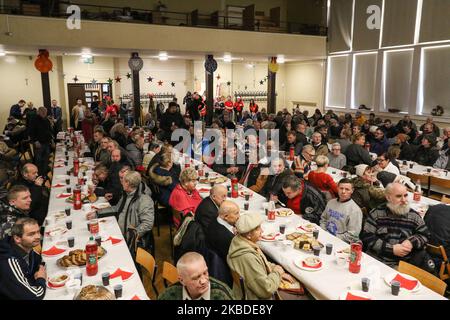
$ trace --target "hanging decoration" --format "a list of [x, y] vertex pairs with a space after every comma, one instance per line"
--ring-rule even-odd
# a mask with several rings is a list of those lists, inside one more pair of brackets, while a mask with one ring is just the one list
[[162, 86], [163, 85], [163, 81], [159, 80], [158, 83], [159, 86]]
[[116, 76], [115, 80], [116, 82], [117, 83], [121, 81], [121, 77], [120, 76]]
[[264, 81], [262, 79], [259, 83], [261, 84], [259, 85], [263, 85], [264, 83]]
[[107, 81], [109, 85], [112, 85], [113, 81], [114, 80], [110, 78], [109, 77]]
[[222, 79], [221, 78], [219, 73], [216, 78], [218, 80]]
[[97, 80], [93, 78], [91, 81], [92, 86], [93, 85], [96, 85], [97, 84]]
[[75, 83], [79, 81], [78, 77], [77, 76], [76, 74], [74, 78], [72, 78], [72, 79]]
[[277, 63], [277, 57], [271, 57], [271, 60], [268, 67], [270, 72], [275, 73], [279, 70], [279, 65]]
[[127, 79], [130, 79], [131, 77], [131, 73], [128, 72], [126, 75]]
[[175, 87], [175, 82], [171, 82], [171, 86], [174, 87]]
[[143, 67], [143, 61], [139, 56], [137, 52], [133, 52], [131, 57], [128, 61], [128, 65], [132, 71], [140, 71]]
[[217, 69], [217, 62], [213, 57], [212, 55], [208, 55], [208, 57], [205, 61], [204, 66], [206, 71], [210, 74], [214, 73]]
[[53, 65], [52, 61], [49, 58], [49, 53], [47, 50], [43, 50], [38, 54], [37, 58], [34, 63], [35, 68], [40, 72], [43, 73], [47, 73], [50, 71], [52, 71]]
[[148, 82], [152, 82], [153, 79], [150, 75], [147, 79]]
[[227, 86], [230, 86], [231, 84], [231, 82], [229, 80], [227, 83]]

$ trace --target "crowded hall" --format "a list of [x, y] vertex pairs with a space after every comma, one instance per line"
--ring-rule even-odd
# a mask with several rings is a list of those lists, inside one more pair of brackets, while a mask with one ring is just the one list
[[245, 300], [282, 304], [273, 300], [447, 300], [450, 296], [450, 35], [450, 0], [256, 0], [163, 1], [0, 0], [0, 127], [4, 128], [0, 136], [0, 300], [151, 300], [234, 300], [234, 304], [246, 304]]

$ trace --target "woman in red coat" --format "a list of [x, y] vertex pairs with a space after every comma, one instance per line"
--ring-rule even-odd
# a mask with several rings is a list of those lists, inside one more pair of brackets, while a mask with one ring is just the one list
[[242, 113], [244, 106], [244, 104], [241, 98], [241, 97], [238, 96], [236, 101], [234, 105], [235, 113], [235, 121], [239, 123], [240, 123], [242, 118]]
[[195, 169], [190, 167], [183, 170], [180, 175], [180, 183], [175, 187], [170, 196], [169, 200], [169, 204], [173, 211], [173, 221], [176, 228], [180, 227], [181, 218], [190, 212], [195, 213], [196, 210], [202, 199], [199, 193], [196, 189], [198, 175]]
[[259, 106], [255, 103], [254, 99], [252, 99], [250, 100], [249, 109], [252, 117], [257, 115], [256, 114], [258, 113]]

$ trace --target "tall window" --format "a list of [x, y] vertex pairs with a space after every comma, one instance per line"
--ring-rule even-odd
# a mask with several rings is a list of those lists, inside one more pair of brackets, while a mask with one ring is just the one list
[[356, 108], [362, 104], [363, 104], [370, 108], [374, 108], [375, 98], [376, 70], [377, 70], [377, 52], [370, 52], [372, 53], [356, 54], [354, 55], [353, 66], [353, 73], [352, 86], [353, 90], [352, 95], [352, 108]]
[[330, 56], [328, 60], [327, 81], [327, 94], [326, 105], [330, 107], [338, 107], [345, 108], [346, 104], [347, 84], [348, 71], [348, 67], [349, 55], [342, 55], [340, 56]]

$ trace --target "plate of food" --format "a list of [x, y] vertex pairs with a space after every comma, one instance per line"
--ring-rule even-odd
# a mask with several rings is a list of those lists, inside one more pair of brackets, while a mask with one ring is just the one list
[[[82, 203], [94, 203], [96, 200], [97, 202], [97, 197], [94, 193], [90, 195], [82, 193], [81, 196]], [[66, 202], [71, 203], [73, 203], [74, 199], [73, 195], [72, 195], [66, 199]]]
[[55, 237], [60, 236], [68, 232], [68, 230], [65, 226], [59, 225], [53, 225], [55, 226], [50, 226], [46, 227], [45, 234], [47, 236], [51, 237]]
[[265, 234], [261, 236], [261, 241], [271, 242], [274, 241], [278, 240], [278, 239], [281, 235], [280, 233], [276, 233], [275, 232], [271, 233]]
[[297, 227], [297, 229], [300, 229], [309, 233], [310, 233], [314, 232], [317, 228], [315, 224], [308, 223], [310, 224], [305, 224]]
[[385, 276], [384, 279], [387, 285], [390, 286], [393, 281], [397, 281], [400, 282], [400, 291], [404, 291], [413, 293], [418, 291], [421, 289], [422, 285], [419, 280], [409, 275], [403, 273], [395, 272]]
[[55, 275], [47, 278], [47, 287], [51, 289], [54, 289], [63, 288], [68, 280], [70, 279], [69, 275], [65, 272], [60, 272]]
[[310, 271], [318, 271], [323, 269], [323, 263], [320, 257], [315, 256], [311, 256], [304, 259], [299, 260], [295, 260], [294, 262], [296, 266], [303, 270]]
[[294, 214], [293, 210], [292, 210], [288, 208], [277, 208], [279, 209], [275, 209], [275, 215], [278, 217], [288, 217]]
[[[80, 249], [76, 249], [69, 252], [69, 254], [64, 256], [61, 258], [57, 260], [57, 265], [63, 268], [78, 267], [85, 267], [86, 263], [86, 255], [85, 250]], [[98, 259], [99, 259], [103, 258], [106, 254], [107, 253], [106, 249], [100, 246], [99, 248], [98, 246]]]
[[92, 203], [91, 208], [99, 210], [104, 209], [111, 207], [111, 204], [108, 202], [102, 202], [104, 203], [99, 203], [93, 204]]
[[324, 248], [324, 245], [316, 239], [308, 234], [296, 232], [293, 233], [286, 236], [286, 239], [294, 242], [294, 248], [302, 251], [310, 253], [313, 252], [313, 247], [320, 246], [320, 248]]
[[67, 216], [65, 212], [63, 211], [59, 211], [51, 213], [51, 215], [54, 219], [55, 222], [58, 222], [63, 220], [67, 218]]
[[279, 286], [279, 289], [285, 291], [290, 292], [296, 294], [304, 294], [304, 290], [302, 286], [299, 281], [294, 281], [294, 283], [292, 283], [286, 280], [282, 279]]
[[358, 290], [346, 290], [339, 296], [339, 300], [373, 300], [373, 298], [366, 292], [365, 292]]
[[228, 179], [225, 177], [218, 176], [220, 177], [210, 178], [209, 181], [214, 183], [216, 184], [219, 184], [227, 182]]

